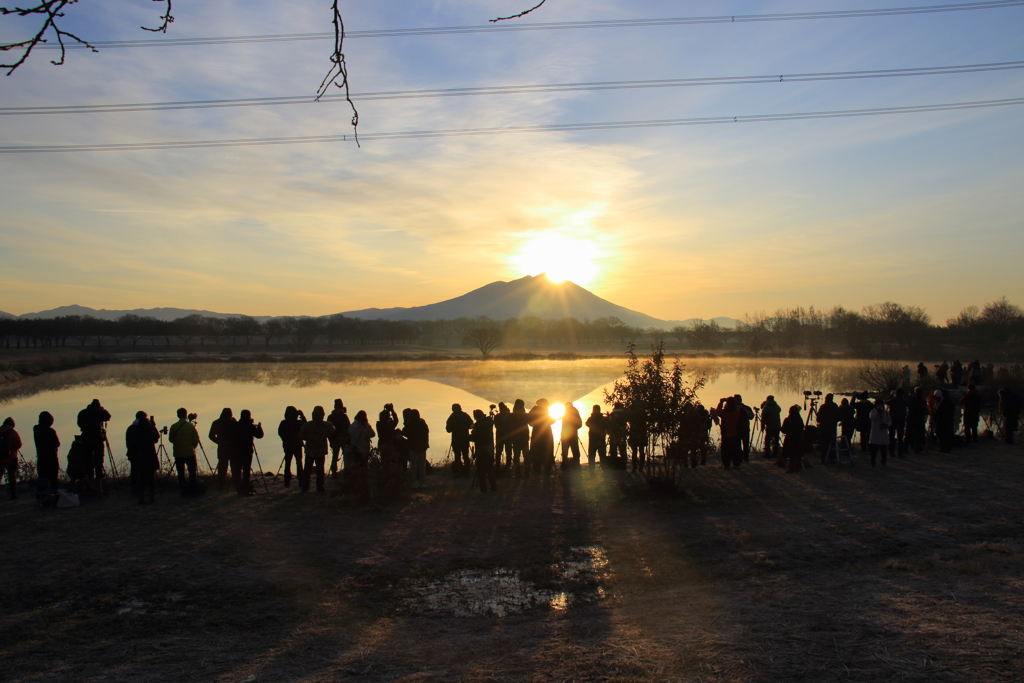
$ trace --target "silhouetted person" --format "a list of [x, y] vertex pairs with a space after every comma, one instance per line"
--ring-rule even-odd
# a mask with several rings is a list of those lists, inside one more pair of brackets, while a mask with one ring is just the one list
[[249, 410], [241, 410], [236, 427], [238, 436], [235, 450], [232, 456], [232, 474], [237, 496], [248, 496], [255, 495], [255, 488], [251, 482], [251, 478], [253, 454], [255, 449], [254, 440], [264, 438], [262, 423], [255, 424]]
[[911, 384], [912, 377], [912, 373], [909, 365], [905, 364], [902, 369], [903, 375], [903, 381], [905, 386], [909, 388]]
[[513, 469], [513, 450], [510, 438], [512, 430], [512, 415], [507, 405], [503, 402], [499, 402], [497, 414], [493, 418], [495, 429], [496, 455], [496, 466], [501, 468], [504, 460], [504, 466], [511, 476]]
[[968, 390], [959, 400], [963, 413], [963, 419], [965, 438], [965, 442], [971, 444], [978, 444], [978, 428], [980, 419], [981, 405], [981, 396], [973, 382], [968, 385]]
[[769, 395], [761, 405], [761, 419], [765, 435], [764, 448], [764, 457], [778, 459], [780, 447], [780, 438], [782, 422], [782, 408], [776, 401], [774, 395]]
[[871, 426], [870, 414], [874, 407], [872, 403], [868, 398], [868, 392], [861, 392], [859, 399], [853, 404], [856, 416], [857, 430], [860, 434], [861, 453], [867, 450]]
[[928, 376], [928, 371], [927, 367], [923, 362], [919, 362], [917, 367], [917, 371], [919, 383], [923, 383]]
[[949, 364], [944, 360], [941, 364], [936, 366], [936, 377], [937, 381], [941, 384], [948, 384], [949, 382], [948, 374], [949, 368]]
[[393, 404], [389, 403], [380, 411], [376, 425], [376, 430], [378, 441], [378, 449], [382, 450], [385, 445], [393, 449], [393, 442], [394, 430], [398, 427], [399, 421], [397, 413], [395, 412]]
[[147, 419], [147, 413], [143, 411], [138, 411], [135, 419], [126, 431], [126, 437], [127, 457], [131, 465], [131, 479], [135, 487], [140, 506], [147, 503], [147, 494], [149, 504], [155, 503], [155, 473], [160, 468], [156, 448], [160, 435], [153, 416]]
[[871, 466], [875, 468], [877, 455], [881, 452], [881, 465], [886, 467], [886, 459], [889, 448], [889, 429], [891, 422], [889, 414], [883, 401], [879, 398], [875, 400], [872, 409], [869, 414], [869, 419], [871, 424], [869, 442]]
[[16, 498], [16, 491], [18, 471], [18, 453], [23, 444], [20, 436], [15, 429], [15, 420], [8, 416], [0, 427], [0, 472], [7, 474], [8, 496], [12, 500]]
[[843, 398], [839, 406], [840, 422], [840, 434], [847, 448], [851, 448], [856, 430], [856, 411], [848, 398]]
[[543, 467], [545, 474], [550, 474], [554, 463], [554, 442], [551, 428], [555, 421], [550, 415], [549, 408], [549, 402], [544, 398], [539, 398], [529, 413], [529, 423], [531, 428], [530, 455], [526, 473], [532, 472], [538, 475]]
[[349, 428], [350, 444], [350, 455], [353, 467], [357, 470], [365, 469], [368, 465], [372, 441], [375, 435], [373, 428], [369, 424], [368, 417], [365, 411], [359, 410]]
[[54, 490], [58, 487], [59, 479], [59, 460], [58, 451], [60, 443], [57, 433], [53, 428], [54, 418], [49, 412], [45, 411], [39, 413], [38, 424], [33, 427], [34, 442], [37, 455], [37, 473], [40, 479], [46, 479], [48, 490]]
[[560, 449], [563, 469], [571, 467], [576, 468], [580, 466], [579, 430], [583, 425], [581, 415], [572, 402], [566, 402], [565, 411], [561, 420]]
[[936, 432], [939, 442], [939, 449], [941, 453], [947, 453], [951, 452], [953, 440], [955, 435], [955, 405], [948, 390], [944, 389], [941, 392], [941, 397], [937, 407], [935, 416], [936, 424]]
[[833, 394], [829, 393], [825, 395], [823, 402], [817, 411], [817, 433], [819, 446], [821, 450], [820, 462], [824, 464], [828, 459], [830, 446], [836, 440], [837, 428], [841, 418], [839, 406], [835, 403]]
[[890, 430], [890, 451], [893, 456], [903, 458], [907, 452], [906, 437], [906, 426], [908, 407], [908, 402], [904, 395], [903, 388], [897, 388], [886, 402], [891, 421]]
[[625, 469], [628, 458], [626, 445], [628, 432], [628, 415], [622, 403], [617, 401], [609, 415], [608, 424], [609, 448], [609, 457], [611, 465], [616, 468]]
[[1017, 429], [1021, 410], [1021, 405], [1020, 400], [1012, 388], [1005, 386], [998, 391], [999, 401], [999, 408], [1003, 419], [1004, 437], [1005, 443], [1010, 444], [1014, 444], [1014, 433]]
[[964, 373], [964, 369], [959, 359], [955, 359], [950, 368], [950, 376], [952, 384], [957, 388], [961, 385]]
[[[284, 486], [289, 488], [292, 477], [291, 466], [293, 458], [295, 462], [296, 475], [300, 480], [300, 486], [303, 482], [304, 471], [302, 454], [303, 444], [300, 431], [306, 422], [304, 414], [294, 406], [287, 406], [284, 412], [283, 420], [279, 423], [278, 434], [281, 440], [284, 456]], [[308, 490], [308, 483], [306, 483], [304, 490]]]
[[111, 414], [102, 407], [98, 399], [93, 399], [91, 403], [77, 415], [77, 425], [81, 431], [81, 438], [90, 455], [91, 472], [88, 477], [105, 478], [104, 463], [106, 436], [105, 425], [111, 418]]
[[480, 409], [472, 411], [475, 422], [472, 428], [471, 439], [474, 445], [476, 457], [477, 476], [482, 493], [487, 493], [489, 484], [491, 492], [496, 491], [496, 477], [494, 457], [494, 443], [493, 420]]
[[[168, 431], [168, 438], [172, 445], [172, 451], [179, 484], [179, 489], [182, 496], [191, 495], [197, 491], [197, 466], [196, 449], [199, 444], [199, 435], [194, 425], [187, 420], [188, 413], [185, 408], [178, 408], [177, 413], [178, 421], [171, 425]], [[186, 481], [186, 468], [188, 472], [188, 477]]]
[[784, 436], [782, 451], [782, 459], [785, 463], [787, 473], [798, 473], [803, 469], [804, 441], [805, 430], [803, 422], [800, 416], [801, 409], [800, 405], [794, 405], [788, 410], [788, 415], [782, 424], [781, 431]]
[[446, 422], [446, 431], [451, 434], [451, 447], [453, 455], [453, 473], [457, 475], [469, 474], [471, 466], [469, 455], [469, 446], [470, 442], [469, 433], [473, 425], [473, 420], [468, 414], [464, 412], [459, 404], [453, 404], [451, 414]]
[[528, 475], [529, 466], [528, 459], [530, 440], [530, 419], [522, 399], [516, 399], [511, 413], [509, 439], [512, 446], [514, 473], [516, 477], [524, 476], [520, 467], [521, 461]]
[[744, 462], [749, 462], [750, 444], [750, 426], [751, 422], [754, 418], [754, 412], [750, 407], [743, 403], [741, 394], [734, 395], [736, 406], [740, 413], [737, 422], [737, 428], [740, 439]]
[[906, 432], [906, 443], [908, 448], [913, 449], [915, 453], [919, 454], [923, 451], [926, 441], [926, 423], [928, 416], [928, 410], [923, 388], [918, 386], [908, 398]]
[[426, 452], [429, 447], [429, 427], [416, 408], [408, 411], [408, 417], [404, 420], [403, 432], [408, 442], [410, 462], [412, 473], [416, 481], [417, 488], [422, 489], [426, 483]]
[[225, 407], [218, 418], [211, 423], [208, 438], [217, 445], [217, 481], [220, 488], [224, 487], [228, 468], [232, 461], [233, 454], [236, 449], [239, 436], [236, 420], [230, 408]]
[[743, 457], [741, 442], [738, 427], [740, 412], [736, 405], [734, 395], [726, 398], [721, 399], [715, 411], [718, 418], [721, 432], [721, 456], [723, 467], [727, 469], [740, 467]]
[[628, 442], [632, 455], [632, 472], [643, 471], [646, 461], [649, 434], [646, 413], [642, 405], [635, 405], [631, 410], [627, 412], [629, 420], [628, 425]]
[[332, 474], [336, 473], [340, 454], [342, 458], [349, 445], [349, 429], [351, 425], [351, 421], [347, 414], [347, 409], [340, 398], [334, 400], [334, 408], [326, 419], [335, 426], [335, 430], [329, 439], [332, 455], [330, 470]]
[[606, 443], [608, 427], [608, 418], [603, 414], [599, 405], [594, 405], [591, 414], [586, 421], [586, 425], [588, 429], [588, 463], [590, 467], [594, 466], [599, 455], [602, 466], [606, 466]]
[[335, 425], [325, 419], [325, 409], [321, 406], [316, 406], [311, 413], [311, 420], [302, 425], [298, 434], [305, 446], [305, 465], [300, 483], [304, 493], [310, 490], [312, 475], [316, 473], [316, 488], [318, 492], [325, 492], [325, 461], [329, 448], [329, 438], [335, 431]]

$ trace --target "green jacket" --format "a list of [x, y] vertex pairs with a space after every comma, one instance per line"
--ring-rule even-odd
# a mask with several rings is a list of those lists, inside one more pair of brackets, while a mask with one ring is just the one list
[[761, 406], [761, 419], [766, 429], [780, 430], [782, 423], [782, 408], [775, 400], [770, 401], [765, 401]]
[[199, 444], [199, 436], [194, 426], [183, 417], [169, 428], [168, 437], [172, 445], [173, 456], [177, 459], [183, 459], [195, 457], [195, 450]]

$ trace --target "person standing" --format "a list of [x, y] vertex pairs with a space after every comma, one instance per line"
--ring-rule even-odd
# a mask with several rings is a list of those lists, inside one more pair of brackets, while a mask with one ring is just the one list
[[236, 424], [237, 436], [234, 453], [232, 455], [232, 473], [236, 494], [240, 496], [248, 496], [255, 495], [255, 489], [251, 480], [253, 454], [255, 450], [254, 440], [264, 438], [264, 432], [261, 422], [256, 425], [249, 410], [243, 409]]
[[349, 446], [349, 429], [351, 422], [347, 414], [347, 409], [339, 397], [334, 402], [334, 407], [331, 413], [326, 419], [335, 426], [335, 430], [329, 439], [332, 455], [330, 470], [331, 475], [337, 473], [339, 457]]
[[955, 405], [948, 390], [942, 388], [940, 400], [937, 407], [935, 416], [936, 424], [936, 432], [939, 442], [939, 449], [941, 453], [950, 453], [952, 449], [952, 445], [955, 433]]
[[978, 444], [978, 428], [980, 419], [981, 403], [981, 396], [973, 382], [968, 385], [968, 391], [960, 398], [959, 402], [962, 408], [965, 439], [965, 442], [969, 444]]
[[870, 428], [869, 443], [871, 466], [875, 467], [877, 454], [881, 451], [881, 465], [885, 468], [887, 455], [889, 448], [889, 428], [891, 424], [891, 420], [882, 399], [878, 398], [874, 403], [873, 407], [869, 414]]
[[309, 486], [308, 481], [302, 480], [305, 475], [302, 456], [303, 442], [299, 432], [306, 423], [305, 415], [294, 406], [288, 406], [285, 410], [283, 420], [279, 423], [278, 434], [281, 440], [284, 456], [284, 486], [289, 488], [292, 477], [291, 464], [294, 458], [296, 475], [300, 481], [300, 485], [305, 486], [304, 490], [308, 490]]
[[453, 455], [453, 473], [457, 476], [464, 474], [469, 474], [471, 467], [469, 456], [469, 448], [470, 440], [469, 433], [473, 426], [473, 419], [461, 409], [461, 404], [452, 404], [452, 412], [446, 422], [446, 431], [451, 434], [451, 447]]
[[721, 432], [721, 458], [724, 469], [734, 468], [738, 469], [742, 462], [743, 456], [738, 425], [740, 412], [736, 405], [734, 395], [726, 398], [721, 399], [715, 411], [718, 418]]
[[16, 499], [16, 491], [19, 461], [18, 457], [19, 451], [23, 444], [20, 436], [15, 429], [15, 420], [8, 416], [0, 427], [0, 473], [6, 473], [8, 488], [8, 496], [11, 500]]
[[736, 394], [734, 397], [739, 414], [737, 422], [737, 428], [740, 439], [742, 453], [744, 462], [749, 462], [750, 445], [751, 441], [750, 428], [751, 421], [754, 417], [754, 413], [752, 409], [743, 403], [741, 394]]
[[800, 405], [793, 405], [789, 410], [780, 430], [784, 436], [781, 459], [776, 464], [785, 463], [787, 473], [798, 473], [803, 469], [804, 441], [805, 430], [803, 422], [800, 416], [801, 409]]
[[135, 486], [136, 492], [139, 497], [139, 505], [145, 505], [147, 501], [151, 504], [155, 503], [155, 474], [159, 467], [159, 462], [155, 446], [161, 437], [156, 426], [155, 417], [147, 417], [147, 413], [143, 411], [138, 411], [135, 419], [126, 431], [126, 439], [127, 457], [131, 465], [131, 479]]
[[530, 461], [527, 467], [527, 473], [532, 470], [534, 474], [540, 474], [542, 467], [545, 474], [550, 474], [554, 463], [554, 446], [551, 428], [555, 421], [550, 415], [548, 399], [539, 398], [529, 413], [529, 424], [531, 428], [530, 452]]
[[859, 399], [854, 405], [857, 425], [857, 430], [860, 434], [860, 438], [861, 452], [868, 450], [868, 445], [871, 428], [870, 414], [873, 409], [873, 405], [868, 398], [868, 392], [861, 392]]
[[648, 429], [646, 412], [642, 404], [636, 404], [628, 413], [628, 441], [632, 456], [632, 472], [643, 471], [646, 461], [649, 434]]
[[[225, 407], [218, 418], [211, 423], [208, 438], [217, 445], [217, 475], [218, 487], [222, 490], [225, 484], [228, 468], [232, 463], [232, 456], [237, 447], [238, 435], [237, 421], [233, 416], [232, 408]], [[234, 471], [231, 476], [234, 480]]]
[[33, 427], [33, 434], [37, 457], [37, 473], [40, 478], [46, 480], [49, 490], [56, 490], [59, 482], [59, 462], [58, 451], [60, 443], [57, 433], [53, 428], [54, 418], [51, 413], [44, 411], [39, 414], [38, 424]]
[[[182, 496], [192, 495], [197, 492], [197, 460], [195, 451], [199, 444], [199, 435], [194, 425], [187, 420], [188, 411], [184, 408], [178, 408], [177, 413], [178, 421], [169, 428], [168, 437], [172, 445], [172, 449], [179, 485], [180, 492]], [[186, 468], [188, 472], [188, 478], [186, 482]]]
[[471, 439], [474, 445], [476, 457], [477, 476], [482, 493], [487, 493], [489, 484], [491, 493], [497, 491], [494, 462], [494, 443], [493, 420], [481, 410], [477, 409], [472, 412], [475, 420], [471, 433]]
[[903, 388], [897, 388], [886, 402], [891, 421], [890, 430], [890, 447], [891, 455], [900, 458], [904, 458], [906, 453], [906, 427], [908, 403], [904, 396]]
[[607, 439], [608, 418], [603, 414], [599, 405], [594, 405], [591, 414], [586, 421], [586, 425], [588, 429], [588, 465], [593, 468], [599, 455], [603, 468], [606, 464], [606, 437]]
[[923, 450], [926, 442], [926, 423], [928, 415], [928, 408], [924, 396], [924, 389], [918, 385], [908, 399], [906, 433], [906, 442], [908, 449], [913, 449], [916, 454], [920, 454]]
[[782, 422], [782, 408], [776, 401], [774, 395], [769, 395], [761, 405], [761, 419], [765, 435], [764, 450], [764, 457], [778, 459], [780, 444], [780, 437]]
[[[565, 411], [561, 420], [560, 446], [563, 469], [580, 467], [579, 429], [583, 426], [581, 415], [572, 402], [566, 402]], [[567, 457], [571, 453], [571, 457]]]
[[628, 459], [626, 444], [628, 429], [628, 419], [626, 410], [621, 402], [615, 402], [608, 419], [609, 455], [611, 467], [625, 469]]
[[922, 362], [918, 363], [917, 370], [919, 384], [923, 384], [923, 383], [928, 376], [928, 370], [926, 365]]
[[[355, 470], [364, 470], [368, 466], [372, 440], [375, 436], [375, 432], [368, 422], [368, 417], [365, 411], [359, 410], [349, 428], [351, 460]], [[346, 464], [346, 475], [349, 468]]]
[[[817, 434], [821, 455], [820, 462], [824, 465], [829, 459], [831, 445], [836, 442], [837, 430], [841, 415], [839, 406], [835, 403], [833, 394], [829, 393], [824, 398], [823, 402], [817, 411]], [[835, 456], [838, 460], [838, 448]]]
[[1014, 433], [1017, 429], [1019, 421], [1021, 409], [1021, 404], [1019, 399], [1012, 388], [1005, 386], [998, 391], [999, 401], [999, 407], [1003, 420], [1004, 439], [1006, 444], [1014, 444]]
[[409, 452], [412, 472], [417, 484], [417, 489], [424, 489], [426, 482], [426, 452], [429, 447], [429, 428], [417, 409], [410, 409], [408, 418], [405, 422], [403, 432], [408, 442]]
[[856, 411], [848, 398], [843, 398], [839, 406], [840, 424], [840, 431], [841, 437], [845, 442], [845, 446], [852, 451], [852, 445], [856, 428]]
[[81, 438], [90, 455], [89, 459], [91, 468], [89, 478], [101, 479], [105, 477], [104, 464], [106, 437], [105, 424], [110, 421], [111, 415], [100, 403], [99, 399], [93, 399], [91, 403], [77, 415], [77, 423], [81, 431]]
[[[504, 469], [510, 477], [513, 470], [513, 450], [511, 441], [512, 423], [512, 415], [504, 401], [498, 403], [498, 412], [493, 418], [495, 429], [496, 453], [496, 466], [500, 469]], [[504, 457], [504, 466], [502, 464]]]
[[325, 461], [329, 448], [329, 438], [335, 431], [335, 425], [325, 419], [325, 409], [321, 406], [316, 406], [311, 413], [311, 420], [301, 425], [298, 435], [305, 446], [305, 466], [303, 470], [303, 475], [300, 479], [301, 488], [304, 493], [310, 490], [312, 475], [316, 473], [316, 490], [321, 493], [325, 491]]

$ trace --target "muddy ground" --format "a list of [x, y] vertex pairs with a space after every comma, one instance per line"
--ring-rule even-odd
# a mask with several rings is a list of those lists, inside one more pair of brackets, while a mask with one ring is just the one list
[[271, 485], [271, 493], [245, 499], [214, 490], [199, 500], [180, 499], [172, 485], [152, 506], [137, 507], [126, 492], [70, 510], [41, 510], [27, 496], [0, 503], [3, 555], [0, 585], [2, 681], [635, 681], [1024, 681], [1024, 499], [1024, 448], [991, 443], [945, 455], [927, 453], [872, 470], [862, 458], [855, 468], [819, 467], [791, 476], [760, 459], [737, 472], [707, 466], [690, 472], [682, 499], [652, 499], [639, 479], [627, 473], [587, 470], [525, 481], [501, 479], [496, 495], [471, 491], [467, 480], [432, 475], [426, 491], [382, 508], [343, 505], [338, 498]]

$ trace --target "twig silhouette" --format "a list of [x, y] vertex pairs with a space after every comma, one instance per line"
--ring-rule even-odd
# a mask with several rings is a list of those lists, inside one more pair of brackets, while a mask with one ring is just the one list
[[331, 67], [317, 91], [316, 101], [320, 100], [332, 84], [344, 91], [345, 98], [352, 110], [351, 124], [353, 127], [357, 146], [359, 146], [358, 131], [359, 114], [350, 96], [350, 87], [347, 66], [343, 49], [345, 34], [344, 23], [338, 5], [338, 0], [333, 0], [332, 5], [333, 22], [335, 37], [334, 50], [330, 57]]
[[489, 20], [491, 23], [520, 18], [538, 9], [545, 4], [546, 0], [542, 0], [538, 4], [517, 14], [505, 17], [500, 17]]
[[155, 28], [148, 28], [144, 26], [140, 27], [143, 30], [154, 32], [162, 32], [166, 34], [169, 24], [174, 22], [174, 18], [171, 14], [172, 8], [172, 0], [151, 0], [155, 2], [166, 2], [167, 8], [166, 13], [160, 16], [163, 21], [159, 27]]
[[59, 60], [51, 60], [52, 65], [64, 65], [66, 51], [64, 41], [65, 36], [81, 44], [94, 52], [99, 51], [85, 40], [72, 33], [61, 30], [57, 24], [57, 20], [65, 16], [62, 11], [67, 5], [76, 4], [78, 0], [43, 0], [36, 7], [18, 8], [0, 7], [0, 16], [5, 16], [11, 14], [18, 16], [43, 15], [45, 18], [42, 26], [32, 38], [17, 43], [0, 45], [0, 52], [6, 52], [24, 48], [24, 52], [15, 62], [0, 64], [0, 68], [8, 69], [6, 76], [9, 75], [26, 61], [33, 49], [41, 43], [46, 43], [45, 34], [51, 29], [55, 34], [61, 49], [61, 54]]

